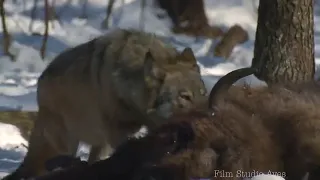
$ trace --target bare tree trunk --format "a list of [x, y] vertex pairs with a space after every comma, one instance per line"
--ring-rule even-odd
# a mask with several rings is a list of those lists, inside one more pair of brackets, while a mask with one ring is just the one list
[[144, 24], [145, 20], [144, 15], [144, 11], [146, 4], [146, 0], [141, 0], [141, 4], [140, 7], [141, 11], [140, 16], [139, 27], [141, 31], [144, 31]]
[[[45, 11], [48, 11], [49, 21], [53, 22], [52, 21], [56, 19], [60, 24], [60, 20], [58, 15], [54, 8], [55, 6], [56, 1], [54, 0], [50, 6], [48, 3], [48, 7], [45, 7]], [[29, 30], [32, 34], [33, 35], [41, 36], [43, 34], [36, 32], [32, 32], [33, 24], [35, 16], [36, 16], [37, 6], [39, 0], [34, 0], [33, 7], [31, 13], [31, 20], [29, 26]], [[52, 27], [53, 28], [54, 28], [54, 24], [52, 23], [51, 22]]]
[[267, 83], [288, 82], [292, 82], [296, 83], [304, 81], [313, 80], [315, 71], [314, 52], [314, 27], [313, 0], [260, 0], [258, 11], [258, 21], [255, 44], [254, 57], [252, 64], [254, 67], [258, 67], [260, 71], [256, 76], [260, 79], [266, 81]]
[[[52, 22], [55, 20], [57, 20], [60, 24], [60, 20], [55, 8], [56, 2], [56, 0], [53, 0], [51, 5], [49, 5], [49, 20]], [[54, 23], [52, 23], [52, 25], [53, 29], [54, 27]]]
[[50, 17], [49, 12], [50, 11], [49, 8], [50, 8], [48, 2], [48, 0], [45, 0], [45, 30], [43, 38], [42, 45], [40, 50], [42, 59], [44, 59], [46, 51], [46, 47], [48, 38], [48, 34], [49, 28], [48, 29], [49, 23], [49, 17], [50, 19], [49, 15]]
[[86, 19], [87, 17], [87, 6], [88, 0], [84, 0], [83, 3], [82, 9], [81, 13], [80, 18]]
[[106, 16], [102, 23], [101, 24], [101, 28], [104, 29], [108, 29], [109, 27], [109, 21], [111, 13], [112, 13], [113, 7], [115, 0], [109, 0], [106, 10]]
[[33, 30], [33, 25], [34, 19], [36, 15], [37, 8], [38, 0], [34, 0], [33, 3], [33, 7], [31, 11], [31, 18], [29, 26], [29, 31], [32, 32]]
[[14, 57], [9, 51], [9, 50], [11, 43], [11, 38], [10, 34], [9, 34], [7, 29], [5, 16], [4, 3], [5, 0], [0, 0], [0, 12], [2, 24], [3, 30], [3, 50], [5, 55], [9, 56], [12, 61], [14, 61]]

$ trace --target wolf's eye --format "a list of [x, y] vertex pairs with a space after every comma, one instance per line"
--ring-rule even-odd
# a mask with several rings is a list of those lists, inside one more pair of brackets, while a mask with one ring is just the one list
[[193, 93], [190, 91], [184, 90], [179, 92], [179, 96], [183, 99], [187, 100], [188, 101], [192, 101], [193, 97]]

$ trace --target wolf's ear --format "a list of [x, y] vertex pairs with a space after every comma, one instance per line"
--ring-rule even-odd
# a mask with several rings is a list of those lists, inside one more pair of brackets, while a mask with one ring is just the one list
[[193, 66], [196, 65], [197, 65], [197, 61], [191, 48], [188, 47], [186, 48], [181, 52], [180, 57], [181, 58], [179, 58], [181, 62], [184, 62], [189, 64]]
[[152, 84], [155, 84], [152, 81], [154, 80], [163, 81], [166, 75], [165, 71], [160, 67], [157, 65], [153, 56], [150, 51], [148, 51], [145, 56], [144, 65], [144, 77], [147, 85], [152, 86]]

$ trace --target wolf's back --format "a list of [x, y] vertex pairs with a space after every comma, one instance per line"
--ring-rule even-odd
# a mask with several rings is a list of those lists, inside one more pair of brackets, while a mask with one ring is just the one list
[[[108, 33], [87, 42], [66, 50], [58, 55], [47, 67], [40, 76], [39, 81], [46, 77], [51, 77], [62, 76], [71, 71], [80, 73], [78, 75], [87, 75], [97, 68], [107, 64], [112, 65], [118, 65], [124, 69], [138, 68], [142, 66], [144, 58], [146, 52], [149, 51], [154, 55], [156, 60], [163, 60], [178, 54], [174, 47], [168, 48], [169, 45], [165, 43], [151, 33], [146, 33], [133, 30], [114, 29]], [[74, 70], [76, 66], [78, 70]]]

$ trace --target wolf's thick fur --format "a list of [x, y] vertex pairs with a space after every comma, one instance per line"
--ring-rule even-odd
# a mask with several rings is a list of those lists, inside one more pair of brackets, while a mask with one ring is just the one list
[[75, 154], [79, 141], [83, 141], [93, 146], [89, 159], [93, 161], [99, 157], [103, 149], [116, 147], [130, 135], [138, 130], [144, 124], [151, 129], [159, 124], [163, 123], [173, 112], [188, 109], [206, 94], [205, 88], [194, 56], [191, 49], [187, 48], [180, 53], [172, 47], [164, 43], [153, 35], [132, 30], [123, 30], [117, 29], [107, 34], [68, 50], [57, 56], [41, 75], [38, 82], [38, 92], [37, 97], [39, 108], [38, 118], [30, 138], [28, 152], [22, 165], [12, 174], [5, 179], [15, 179], [43, 174], [45, 161], [60, 154]]

